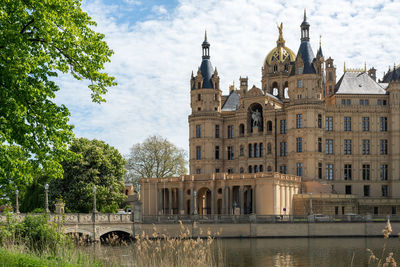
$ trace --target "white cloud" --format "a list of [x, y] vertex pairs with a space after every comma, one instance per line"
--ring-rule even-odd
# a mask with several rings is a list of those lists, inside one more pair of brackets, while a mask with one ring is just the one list
[[[400, 10], [400, 3], [386, 0], [354, 1], [337, 0], [334, 5], [327, 1], [247, 1], [243, 0], [209, 1], [181, 0], [175, 10], [166, 10], [163, 6], [154, 7], [159, 15], [169, 15], [133, 24], [118, 24], [117, 5], [106, 5], [107, 1], [94, 0], [85, 5], [85, 9], [98, 23], [97, 30], [105, 34], [107, 42], [115, 52], [106, 70], [117, 77], [118, 86], [109, 90], [106, 104], [97, 105], [90, 102], [90, 95], [85, 83], [62, 78], [63, 91], [58, 95], [57, 102], [66, 104], [71, 110], [71, 121], [76, 127], [75, 131], [78, 136], [102, 139], [115, 146], [123, 153], [127, 153], [132, 144], [143, 141], [150, 134], [160, 134], [186, 150], [188, 146], [188, 122], [187, 117], [190, 113], [189, 82], [191, 71], [196, 71], [201, 62], [201, 45], [205, 28], [208, 33], [208, 39], [211, 44], [211, 61], [218, 69], [221, 80], [221, 87], [226, 95], [231, 81], [238, 81], [239, 76], [248, 76], [250, 85], [260, 86], [262, 64], [265, 57], [276, 44], [277, 34], [276, 24], [283, 21], [286, 44], [296, 53], [299, 45], [300, 32], [299, 27], [303, 17], [303, 9], [307, 8], [308, 20], [311, 25], [310, 32], [312, 45], [315, 54], [321, 34], [324, 55], [335, 59], [339, 79], [345, 60], [348, 67], [362, 67], [366, 61], [368, 67], [377, 67], [380, 77], [394, 61], [399, 62], [400, 49], [398, 45], [400, 37], [397, 33], [400, 23], [396, 10]], [[134, 9], [132, 16], [139, 11]]]
[[161, 5], [156, 5], [152, 7], [152, 11], [159, 15], [164, 15], [168, 13], [167, 9], [163, 6]]

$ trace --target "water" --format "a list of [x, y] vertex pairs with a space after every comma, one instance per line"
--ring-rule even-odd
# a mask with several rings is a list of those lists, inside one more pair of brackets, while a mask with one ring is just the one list
[[[368, 266], [369, 253], [366, 251], [366, 247], [372, 249], [377, 256], [381, 257], [384, 240], [383, 238], [283, 238], [279, 239], [273, 238], [250, 238], [244, 239], [236, 238], [220, 240], [226, 266], [269, 266], [284, 267], [288, 266], [309, 267], [320, 267], [327, 266], [331, 267], [346, 266], [350, 266], [353, 258], [353, 267]], [[101, 257], [106, 257], [110, 255], [124, 259], [123, 262], [129, 262], [130, 255], [134, 252], [132, 246], [112, 246], [101, 245], [94, 251]], [[400, 260], [400, 242], [398, 238], [387, 239], [386, 252], [393, 252], [396, 259]]]

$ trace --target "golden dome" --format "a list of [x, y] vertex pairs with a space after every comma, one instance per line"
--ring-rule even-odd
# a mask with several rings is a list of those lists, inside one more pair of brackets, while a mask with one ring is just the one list
[[288, 61], [295, 61], [296, 56], [295, 55], [292, 50], [285, 46], [285, 41], [282, 34], [282, 29], [283, 27], [282, 22], [281, 24], [278, 28], [279, 32], [279, 37], [277, 41], [277, 47], [276, 47], [269, 52], [264, 61], [264, 65], [268, 64], [269, 65], [270, 65], [275, 62], [280, 63], [284, 62], [285, 61], [289, 58], [290, 60]]

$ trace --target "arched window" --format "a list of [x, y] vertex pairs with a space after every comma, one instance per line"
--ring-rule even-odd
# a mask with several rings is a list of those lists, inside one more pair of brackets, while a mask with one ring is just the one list
[[263, 143], [260, 143], [259, 146], [259, 156], [262, 157], [263, 157], [264, 152], [263, 149]]
[[239, 149], [240, 153], [240, 156], [244, 156], [244, 149], [243, 145], [240, 145], [240, 151]]
[[242, 166], [240, 169], [240, 173], [244, 173], [244, 168]]
[[248, 157], [251, 158], [252, 156], [252, 144], [249, 144], [248, 147]]
[[286, 72], [290, 69], [289, 68], [288, 64], [286, 64], [284, 65], [284, 69]]
[[252, 173], [252, 167], [251, 164], [248, 168], [248, 173]]
[[275, 81], [272, 85], [272, 89], [271, 94], [275, 96], [279, 96], [278, 83], [276, 82]]
[[239, 133], [240, 137], [243, 137], [244, 136], [245, 128], [244, 124], [240, 124], [239, 129]]
[[288, 99], [289, 98], [288, 89], [288, 82], [286, 81], [284, 85], [284, 98]]
[[256, 165], [254, 165], [254, 173], [257, 173], [258, 171], [258, 166]]
[[272, 121], [268, 121], [267, 124], [267, 132], [272, 132]]
[[263, 172], [263, 165], [260, 165], [259, 168], [259, 172]]
[[254, 145], [254, 157], [258, 157], [258, 145], [256, 142]]
[[273, 68], [273, 71], [276, 72], [278, 71], [278, 66], [275, 64]]
[[271, 154], [272, 148], [271, 143], [268, 143], [267, 146], [267, 154]]

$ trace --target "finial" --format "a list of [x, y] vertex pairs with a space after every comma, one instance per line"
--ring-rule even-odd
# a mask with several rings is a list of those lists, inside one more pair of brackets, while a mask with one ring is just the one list
[[205, 37], [204, 41], [207, 42], [207, 31], [205, 29]]
[[365, 61], [364, 68], [364, 72], [367, 72], [367, 66]]
[[304, 21], [306, 21], [306, 7], [304, 10]]
[[283, 37], [283, 24], [281, 21], [280, 27], [278, 24], [277, 27], [279, 32], [279, 36], [277, 42], [278, 47], [280, 45], [284, 46], [285, 42], [284, 38]]
[[319, 45], [321, 48], [321, 42], [322, 36], [320, 35]]

